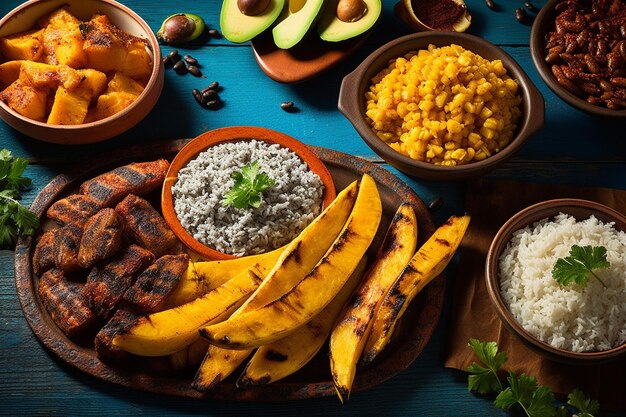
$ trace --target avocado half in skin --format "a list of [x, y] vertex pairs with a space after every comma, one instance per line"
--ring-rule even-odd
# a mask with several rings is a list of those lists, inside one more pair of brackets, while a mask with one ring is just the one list
[[320, 15], [324, 0], [288, 0], [287, 6], [279, 18], [279, 22], [272, 30], [274, 41], [277, 47], [284, 49], [288, 49], [294, 46], [303, 39], [311, 27]]
[[236, 0], [224, 0], [222, 6], [220, 17], [220, 23], [221, 31], [225, 38], [232, 42], [239, 43], [246, 42], [261, 33], [273, 24], [280, 14], [285, 4], [285, 0], [270, 0], [268, 6], [260, 13], [256, 15], [247, 15], [241, 12]]
[[362, 0], [365, 4], [367, 9], [364, 15], [358, 20], [351, 22], [347, 22], [340, 20], [337, 16], [337, 6], [340, 0], [331, 0], [325, 8], [323, 12], [317, 27], [318, 33], [321, 39], [328, 42], [338, 42], [352, 38], [362, 34], [374, 26], [381, 14], [382, 4], [381, 0]]

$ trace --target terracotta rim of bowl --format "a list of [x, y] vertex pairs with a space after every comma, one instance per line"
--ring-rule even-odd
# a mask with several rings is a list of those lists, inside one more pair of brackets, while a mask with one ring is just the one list
[[620, 110], [613, 110], [591, 104], [570, 92], [559, 84], [545, 61], [544, 41], [546, 33], [551, 30], [554, 24], [555, 12], [555, 6], [560, 0], [549, 0], [541, 9], [535, 18], [531, 29], [530, 38], [530, 44], [531, 56], [535, 66], [539, 74], [548, 87], [561, 99], [573, 107], [586, 113], [599, 116], [616, 117], [626, 117], [626, 109]]
[[544, 218], [551, 218], [560, 212], [576, 216], [570, 212], [592, 211], [588, 214], [597, 217], [598, 213], [607, 219], [616, 222], [615, 227], [619, 230], [626, 230], [626, 216], [611, 208], [599, 203], [588, 200], [567, 198], [544, 201], [530, 206], [513, 215], [498, 231], [493, 239], [488, 251], [485, 264], [485, 278], [488, 294], [493, 306], [502, 322], [508, 330], [527, 344], [531, 345], [547, 353], [553, 359], [560, 360], [578, 360], [583, 364], [595, 363], [614, 359], [626, 353], [626, 343], [608, 350], [592, 352], [575, 352], [553, 347], [547, 343], [540, 340], [527, 331], [517, 321], [506, 307], [500, 292], [498, 270], [499, 257], [510, 240], [513, 233]]
[[[401, 165], [414, 167], [427, 173], [432, 178], [436, 176], [447, 179], [454, 179], [460, 176], [484, 172], [509, 159], [526, 141], [543, 127], [545, 114], [545, 103], [542, 95], [519, 64], [501, 48], [479, 37], [465, 33], [431, 31], [403, 36], [382, 46], [369, 55], [356, 69], [344, 77], [339, 94], [338, 108], [348, 119], [367, 144], [379, 155], [385, 159], [388, 158]], [[483, 160], [453, 167], [447, 167], [415, 160], [396, 151], [377, 137], [367, 122], [364, 112], [364, 94], [371, 82], [368, 72], [373, 76], [387, 66], [388, 60], [396, 58], [404, 54], [390, 51], [401, 45], [407, 45], [403, 53], [427, 47], [409, 46], [412, 42], [431, 39], [433, 44], [444, 46], [456, 43], [473, 52], [472, 46], [491, 51], [498, 56], [489, 59], [501, 59], [510, 76], [518, 80], [522, 98], [522, 116], [520, 120], [517, 133], [507, 146], [494, 155]], [[380, 58], [384, 61], [378, 68], [371, 68]]]
[[218, 251], [205, 245], [193, 238], [181, 224], [175, 213], [171, 188], [177, 179], [178, 172], [201, 152], [212, 146], [226, 142], [232, 142], [240, 140], [260, 140], [287, 148], [297, 154], [308, 166], [310, 170], [319, 176], [324, 186], [324, 192], [322, 200], [322, 207], [326, 207], [336, 198], [336, 192], [332, 176], [324, 163], [303, 143], [285, 134], [270, 129], [248, 126], [233, 126], [208, 131], [193, 139], [180, 150], [171, 163], [163, 185], [161, 201], [163, 216], [169, 226], [176, 235], [188, 248], [209, 259], [232, 259], [238, 256]]
[[[57, 129], [63, 131], [77, 131], [99, 126], [116, 118], [121, 118], [139, 106], [145, 97], [156, 93], [158, 98], [163, 87], [164, 81], [164, 71], [160, 70], [163, 66], [160, 48], [157, 38], [148, 24], [136, 13], [126, 6], [114, 0], [95, 0], [95, 1], [108, 4], [119, 9], [134, 20], [141, 27], [145, 33], [148, 47], [152, 53], [152, 72], [144, 89], [134, 102], [126, 108], [104, 119], [92, 122], [75, 125], [57, 125], [49, 124], [28, 118], [20, 114], [8, 106], [2, 101], [0, 101], [0, 108], [20, 120], [20, 124], [37, 126], [41, 128]], [[24, 10], [37, 3], [42, 3], [42, 0], [30, 0], [13, 9], [0, 20], [0, 27], [23, 12]], [[54, 143], [63, 144], [63, 142], [51, 141], [41, 138], [37, 139]], [[142, 117], [143, 118], [150, 112], [149, 108]], [[86, 144], [91, 142], [83, 142]]]

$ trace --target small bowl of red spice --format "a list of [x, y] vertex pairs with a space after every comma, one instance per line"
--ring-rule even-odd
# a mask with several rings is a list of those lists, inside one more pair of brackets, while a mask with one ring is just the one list
[[447, 31], [464, 32], [469, 26], [471, 22], [471, 17], [463, 0], [402, 0], [395, 5], [394, 12], [397, 16], [411, 28], [417, 31]]

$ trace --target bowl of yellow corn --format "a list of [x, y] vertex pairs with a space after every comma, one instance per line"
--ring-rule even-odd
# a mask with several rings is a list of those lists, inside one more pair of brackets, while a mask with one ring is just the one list
[[343, 79], [339, 96], [338, 108], [345, 115], [368, 145], [391, 165], [410, 175], [430, 180], [460, 180], [484, 174], [506, 161], [533, 135], [544, 126], [544, 99], [523, 70], [504, 50], [476, 36], [450, 32], [425, 32], [401, 37], [382, 46], [365, 59], [355, 70]]

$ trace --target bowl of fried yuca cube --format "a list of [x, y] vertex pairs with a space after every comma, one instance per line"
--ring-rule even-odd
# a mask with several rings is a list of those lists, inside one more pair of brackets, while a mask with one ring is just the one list
[[80, 144], [93, 143], [109, 139], [131, 128], [143, 119], [154, 107], [163, 88], [164, 72], [158, 41], [147, 23], [129, 8], [112, 0], [33, 0], [20, 5], [0, 20], [0, 117], [13, 128], [35, 139], [58, 144]]

